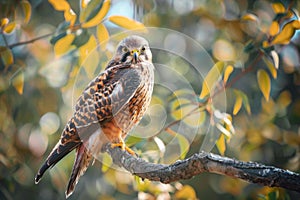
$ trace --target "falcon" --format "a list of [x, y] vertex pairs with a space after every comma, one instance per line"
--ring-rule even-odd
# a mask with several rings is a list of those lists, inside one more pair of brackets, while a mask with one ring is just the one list
[[76, 104], [74, 113], [62, 132], [60, 139], [47, 158], [39, 170], [35, 178], [35, 183], [38, 183], [47, 169], [52, 167], [70, 152], [76, 150], [76, 155], [74, 164], [66, 191], [66, 198], [72, 194], [79, 179], [85, 172], [95, 157], [101, 150], [104, 144], [111, 143], [112, 147], [119, 147], [134, 155], [132, 150], [125, 146], [124, 139], [130, 130], [139, 123], [150, 103], [153, 89], [154, 79], [154, 66], [152, 62], [152, 54], [150, 50], [148, 42], [142, 37], [133, 35], [127, 37], [120, 42], [112, 59], [107, 65], [104, 71], [91, 81], [78, 99]]

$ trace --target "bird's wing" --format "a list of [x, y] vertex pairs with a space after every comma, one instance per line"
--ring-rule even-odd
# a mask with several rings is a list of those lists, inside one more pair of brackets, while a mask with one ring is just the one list
[[94, 126], [99, 123], [103, 123], [107, 120], [112, 119], [129, 101], [133, 96], [137, 90], [141, 86], [142, 80], [141, 75], [139, 70], [134, 68], [126, 67], [121, 68], [114, 67], [109, 69], [108, 69], [102, 73], [90, 83], [81, 96], [78, 100], [75, 109], [74, 117], [76, 129], [84, 129], [89, 127], [92, 125]]

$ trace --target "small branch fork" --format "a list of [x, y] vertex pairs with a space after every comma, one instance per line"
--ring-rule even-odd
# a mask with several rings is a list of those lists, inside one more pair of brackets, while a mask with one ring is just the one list
[[185, 179], [189, 179], [204, 172], [215, 173], [241, 179], [245, 181], [271, 187], [279, 187], [295, 191], [300, 192], [300, 175], [296, 173], [271, 166], [267, 166], [254, 162], [244, 162], [210, 153], [204, 152], [203, 151], [192, 156], [184, 160], [180, 160], [170, 165], [156, 164], [147, 162], [140, 158], [135, 157], [126, 152], [118, 148], [112, 148], [111, 145], [106, 145], [105, 150], [109, 153], [112, 158], [114, 163], [124, 168], [131, 173], [140, 177], [143, 179], [148, 179], [152, 181], [158, 181], [166, 184], [169, 183]]

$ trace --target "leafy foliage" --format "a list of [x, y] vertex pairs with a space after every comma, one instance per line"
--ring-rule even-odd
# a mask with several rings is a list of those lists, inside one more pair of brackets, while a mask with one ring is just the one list
[[[162, 127], [154, 119], [150, 122], [152, 130], [159, 130], [149, 137], [142, 138], [129, 135], [126, 142], [136, 150], [141, 157], [152, 162], [170, 162], [184, 158], [198, 151], [200, 147], [245, 160], [253, 160], [290, 169], [299, 172], [299, 102], [299, 33], [300, 25], [298, 13], [299, 5], [296, 1], [219, 1], [215, 0], [202, 2], [162, 1], [133, 1], [134, 6], [126, 1], [126, 12], [113, 12], [119, 4], [109, 0], [53, 1], [0, 1], [0, 173], [0, 199], [46, 198], [44, 194], [51, 199], [61, 198], [66, 184], [73, 160], [72, 155], [52, 169], [49, 176], [45, 178], [44, 183], [37, 186], [33, 185], [33, 177], [46, 152], [55, 144], [66, 121], [72, 115], [72, 92], [75, 97], [85, 85], [85, 81], [77, 80], [80, 74], [92, 79], [105, 65], [105, 61], [111, 57], [108, 41], [112, 35], [123, 29], [147, 32], [146, 26], [156, 26], [174, 29], [195, 38], [210, 54], [216, 64], [209, 69], [204, 77], [193, 78], [193, 71], [177, 60], [163, 58], [167, 64], [173, 63], [178, 72], [189, 79], [194, 91], [182, 89], [169, 93], [156, 89], [152, 103], [159, 105], [167, 111], [166, 125]], [[129, 174], [114, 169], [110, 157], [105, 153], [100, 159], [103, 165], [96, 162], [93, 169], [89, 170], [78, 187], [78, 198], [153, 199], [194, 199], [219, 198], [230, 199], [242, 197], [269, 199], [298, 199], [299, 195], [280, 189], [258, 188], [236, 180], [229, 179], [225, 177], [204, 176], [181, 183], [165, 185], [133, 177]], [[188, 55], [201, 55], [188, 47], [176, 42]], [[126, 15], [130, 10], [135, 14], [131, 18]], [[161, 55], [154, 53], [154, 60]], [[195, 136], [190, 135], [191, 130], [196, 132]], [[208, 126], [207, 137], [203, 134]], [[184, 129], [179, 132], [179, 123]], [[164, 74], [171, 81], [171, 76]]]

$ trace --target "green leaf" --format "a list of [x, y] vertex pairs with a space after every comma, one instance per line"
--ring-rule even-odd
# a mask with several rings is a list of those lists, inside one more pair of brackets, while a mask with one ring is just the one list
[[109, 34], [106, 28], [103, 24], [99, 24], [97, 27], [97, 37], [100, 44], [102, 50], [105, 50], [106, 48], [107, 43], [109, 38]]
[[126, 29], [133, 30], [137, 29], [141, 29], [141, 31], [146, 31], [146, 27], [141, 23], [136, 21], [123, 16], [111, 16], [107, 19], [113, 23], [117, 25]]
[[26, 25], [29, 21], [31, 16], [31, 7], [30, 3], [26, 0], [22, 0], [24, 1], [20, 1], [22, 2], [20, 3], [23, 10], [24, 15], [25, 19], [24, 17], [24, 22]]
[[13, 64], [14, 62], [14, 60], [12, 52], [9, 48], [5, 47], [1, 47], [0, 45], [0, 56], [3, 63], [6, 68]]
[[271, 81], [269, 76], [265, 70], [261, 69], [259, 71], [258, 69], [257, 75], [257, 79], [259, 87], [264, 96], [267, 102], [269, 100], [271, 88]]
[[224, 62], [219, 61], [213, 66], [206, 76], [202, 85], [202, 91], [201, 89], [200, 99], [202, 99], [211, 93], [214, 89], [216, 85], [218, 80], [221, 76], [223, 74], [224, 68]]
[[91, 36], [91, 34], [86, 30], [88, 29], [81, 29], [82, 31], [82, 33], [75, 38], [72, 44], [73, 44], [77, 47], [79, 48], [80, 47], [86, 44], [89, 40]]
[[[83, 20], [82, 27], [85, 28], [92, 27], [97, 25], [102, 22], [102, 20], [106, 15], [110, 8], [110, 4], [111, 4], [110, 0], [105, 0], [102, 5], [100, 10], [90, 19], [90, 15], [89, 15], [87, 20], [81, 19]], [[90, 7], [93, 2], [91, 3], [89, 3], [86, 9], [89, 9]], [[90, 14], [94, 14], [93, 13], [92, 10]]]

